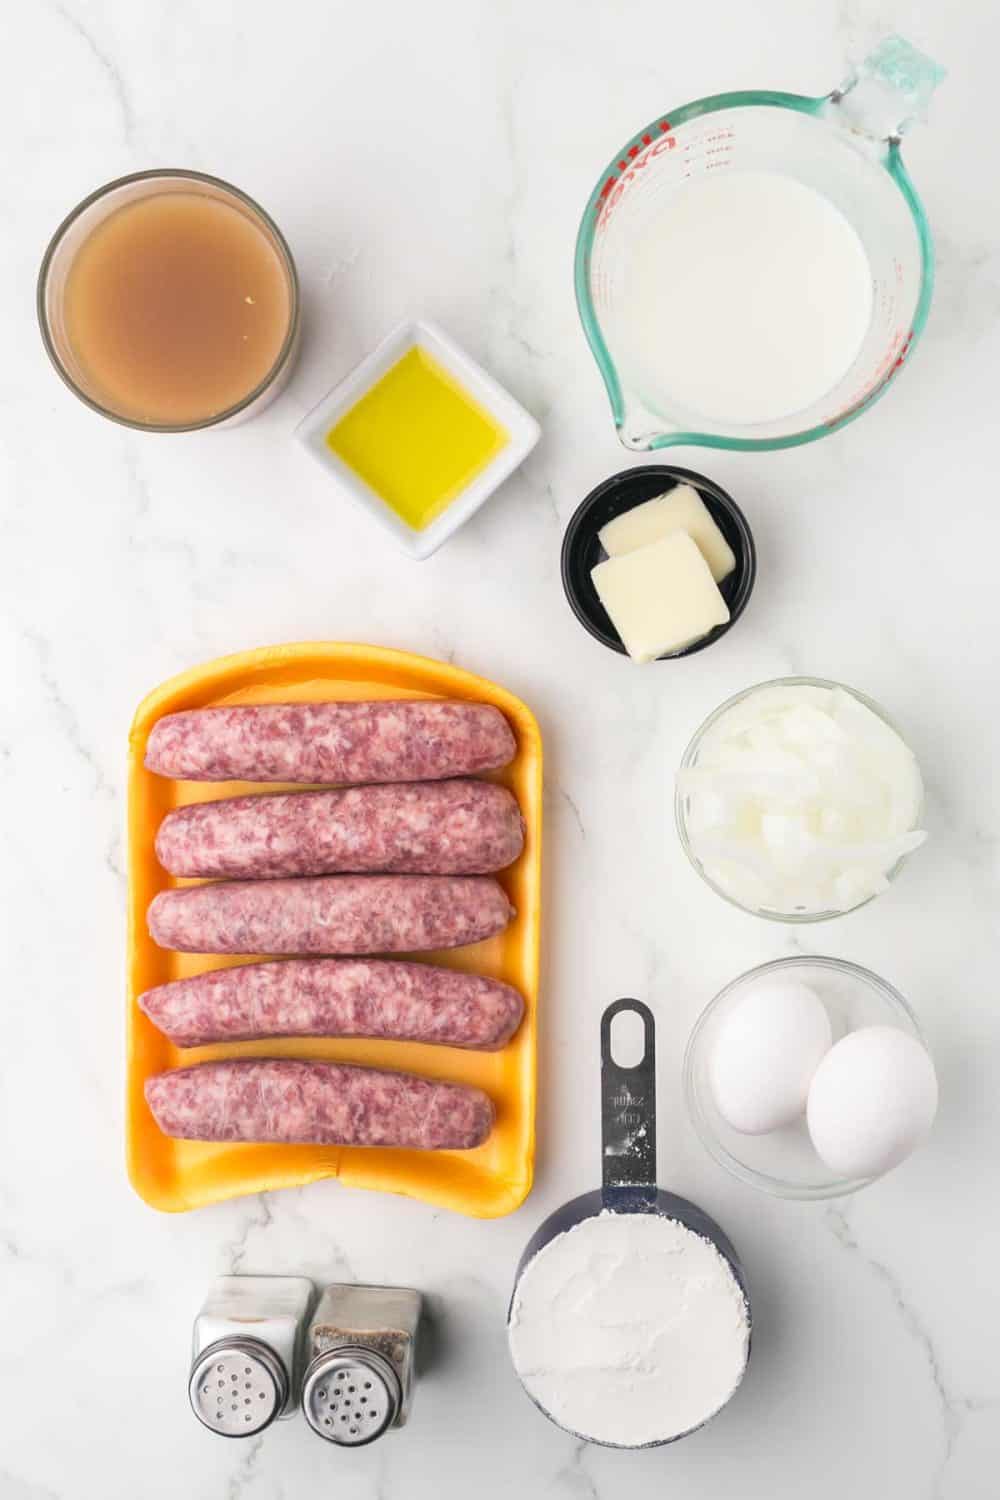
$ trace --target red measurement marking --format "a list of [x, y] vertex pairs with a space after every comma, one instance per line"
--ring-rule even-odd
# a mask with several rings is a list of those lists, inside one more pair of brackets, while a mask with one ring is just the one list
[[642, 145], [634, 144], [628, 149], [627, 156], [619, 160], [617, 164], [619, 171], [611, 175], [603, 184], [599, 192], [596, 209], [598, 228], [603, 227], [620, 198], [639, 173], [652, 160], [667, 150], [673, 150], [677, 144], [676, 137], [672, 136], [669, 121], [660, 121], [658, 127], [660, 134], [656, 139], [647, 132], [641, 137]]
[[912, 344], [914, 335], [911, 327], [900, 346], [901, 335], [899, 331], [894, 334], [889, 350], [879, 363], [868, 382], [854, 398], [836, 414], [825, 421], [824, 426], [829, 427], [835, 426], [858, 411], [882, 385], [886, 385], [902, 367]]
[[909, 352], [913, 338], [912, 328], [908, 333], [898, 357], [893, 364], [890, 375], [895, 374], [902, 366]]

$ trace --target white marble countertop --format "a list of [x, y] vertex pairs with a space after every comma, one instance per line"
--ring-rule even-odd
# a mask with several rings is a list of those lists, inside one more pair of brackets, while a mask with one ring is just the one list
[[[189, 3], [53, 0], [6, 9], [0, 23], [0, 328], [2, 702], [0, 706], [4, 1034], [0, 1057], [0, 1497], [4, 1500], [300, 1500], [437, 1500], [441, 1497], [672, 1500], [984, 1500], [995, 1495], [1000, 1425], [997, 1157], [1000, 1104], [997, 914], [1000, 878], [996, 463], [1000, 205], [983, 151], [996, 132], [993, 82], [1000, 28], [990, 0], [935, 8], [918, 0], [718, 0], [709, 6], [510, 0]], [[505, 683], [537, 709], [549, 757], [538, 1186], [519, 1213], [483, 1223], [328, 1183], [168, 1218], [145, 1207], [127, 1186], [123, 1163], [123, 779], [127, 728], [135, 703], [156, 682], [197, 661], [260, 643], [311, 638], [366, 640], [448, 658]], [[829, 441], [777, 455], [677, 453], [730, 488], [756, 527], [761, 573], [748, 614], [723, 646], [679, 664], [636, 671], [580, 631], [559, 588], [562, 527], [586, 490], [625, 463], [575, 314], [569, 266], [579, 213], [600, 167], [623, 138], [663, 108], [720, 89], [758, 86], [821, 93], [881, 31], [901, 29], [952, 70], [905, 152], [937, 235], [940, 287], [922, 348], [879, 408]], [[505, 1354], [504, 1310], [519, 1249], [552, 1206], [594, 1183], [597, 1164], [596, 1020], [607, 1000], [626, 992], [649, 999], [659, 1017], [660, 1179], [717, 1214], [743, 1252], [755, 1299], [755, 1354], [744, 1390], [715, 1424], [676, 1448], [628, 1455], [579, 1446], [542, 1420], [519, 1390]], [[34, 324], [34, 277], [47, 237], [67, 209], [100, 181], [154, 164], [200, 167], [239, 183], [269, 207], [291, 241], [305, 286], [305, 350], [289, 388], [262, 418], [236, 431], [164, 440], [101, 422], [68, 395], [47, 365]], [[691, 731], [713, 705], [753, 680], [799, 671], [837, 677], [870, 692], [902, 723], [926, 771], [932, 840], [889, 894], [866, 910], [816, 929], [789, 931], [728, 909], [689, 870], [670, 827], [670, 774]], [[710, 1162], [684, 1121], [678, 1070], [689, 1025], [718, 987], [754, 963], [794, 951], [839, 954], [880, 971], [912, 1000], [934, 1048], [942, 1085], [941, 1115], [929, 1146], [881, 1185], [828, 1207], [756, 1196]], [[293, 1421], [240, 1445], [214, 1440], [190, 1416], [185, 1391], [189, 1328], [209, 1277], [227, 1268], [409, 1282], [428, 1292], [439, 1334], [409, 1429], [356, 1454], [329, 1450]], [[544, 438], [523, 471], [432, 561], [414, 565], [333, 496], [323, 475], [289, 441], [300, 416], [398, 320], [421, 313], [439, 321], [538, 414]]]

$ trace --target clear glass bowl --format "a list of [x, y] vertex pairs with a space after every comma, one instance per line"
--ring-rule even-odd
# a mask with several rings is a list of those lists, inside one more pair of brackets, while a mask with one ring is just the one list
[[747, 972], [728, 984], [706, 1007], [690, 1034], [683, 1066], [683, 1084], [687, 1111], [698, 1137], [711, 1156], [741, 1181], [772, 1195], [790, 1199], [817, 1200], [847, 1195], [869, 1184], [874, 1178], [842, 1179], [825, 1167], [812, 1146], [804, 1117], [793, 1125], [762, 1135], [745, 1135], [733, 1129], [719, 1113], [709, 1084], [708, 1063], [721, 1025], [751, 984], [784, 973], [813, 988], [825, 1004], [831, 1020], [835, 1042], [848, 1032], [869, 1025], [889, 1025], [904, 1031], [926, 1046], [916, 1018], [905, 1000], [891, 985], [870, 971], [846, 961], [816, 956], [798, 956], [769, 962]]
[[[124, 426], [148, 432], [176, 433], [234, 425], [261, 411], [281, 391], [293, 368], [299, 344], [300, 298], [296, 269], [289, 247], [274, 221], [251, 197], [225, 181], [194, 170], [156, 169], [128, 175], [101, 186], [75, 207], [59, 226], [44, 253], [37, 284], [37, 312], [42, 339], [50, 360], [69, 389], [93, 411]], [[177, 423], [144, 422], [108, 405], [85, 373], [72, 347], [66, 330], [65, 297], [68, 275], [77, 251], [102, 222], [126, 205], [155, 196], [173, 192], [196, 193], [224, 202], [255, 225], [270, 247], [283, 272], [288, 292], [289, 312], [286, 333], [273, 365], [262, 380], [234, 405], [193, 420]]]
[[[679, 770], [684, 770], [696, 765], [705, 736], [727, 712], [757, 694], [781, 687], [804, 686], [843, 692], [871, 711], [906, 744], [905, 738], [888, 714], [874, 700], [842, 683], [806, 676], [792, 676], [756, 684], [726, 700], [702, 723], [685, 750]], [[829, 920], [866, 905], [878, 894], [868, 896], [851, 907], [818, 911], [792, 911], [748, 905], [738, 900], [709, 875], [694, 850], [688, 826], [689, 799], [678, 786], [675, 795], [675, 821], [681, 844], [692, 866], [709, 886], [728, 903], [755, 916], [790, 923], [807, 923]], [[890, 883], [898, 876], [910, 855], [903, 855], [885, 875]], [[922, 796], [913, 824], [914, 829], [919, 828], [923, 813]]]

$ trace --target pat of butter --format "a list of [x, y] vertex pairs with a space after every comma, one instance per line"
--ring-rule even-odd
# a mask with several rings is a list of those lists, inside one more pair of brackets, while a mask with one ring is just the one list
[[697, 491], [690, 485], [680, 484], [664, 494], [639, 505], [615, 518], [600, 530], [599, 537], [604, 550], [612, 557], [627, 553], [656, 541], [676, 530], [686, 531], [697, 544], [710, 568], [715, 582], [720, 582], [734, 570], [736, 561], [733, 551]]
[[631, 658], [645, 663], [691, 644], [730, 619], [729, 611], [700, 549], [686, 531], [676, 530], [649, 545], [603, 561], [592, 570], [591, 577], [599, 597]]

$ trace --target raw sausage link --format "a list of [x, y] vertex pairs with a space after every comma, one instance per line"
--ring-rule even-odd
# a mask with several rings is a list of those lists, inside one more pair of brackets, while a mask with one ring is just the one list
[[506, 788], [485, 781], [467, 780], [368, 786], [336, 791], [316, 791], [239, 797], [181, 807], [165, 816], [156, 837], [156, 853], [161, 864], [176, 876], [257, 878], [356, 872], [455, 874], [491, 873], [513, 863], [523, 848], [524, 826], [516, 800]]
[[155, 1075], [145, 1082], [145, 1096], [160, 1129], [168, 1136], [194, 1140], [397, 1147], [425, 1149], [471, 1149], [485, 1142], [495, 1118], [492, 1102], [484, 1092], [469, 1086], [433, 1081], [411, 1075], [325, 1062], [282, 1059], [245, 1059], [204, 1063]]
[[279, 1036], [342, 1036], [397, 1039], [494, 1051], [505, 1045], [521, 1022], [525, 1005], [519, 991], [505, 983], [428, 964], [383, 960], [330, 958], [258, 963], [216, 970], [157, 987], [139, 996], [138, 1004], [155, 1025], [181, 1048], [219, 1042], [258, 1040]]
[[161, 947], [191, 952], [249, 954], [370, 954], [425, 951], [474, 943], [499, 933], [515, 914], [501, 886], [491, 877], [338, 875], [309, 879], [228, 882], [163, 891], [154, 898], [148, 910], [149, 933]]
[[333, 702], [274, 704], [185, 711], [164, 717], [154, 726], [147, 744], [145, 763], [149, 770], [167, 777], [206, 781], [237, 780], [306, 783], [373, 783], [440, 779], [500, 768], [514, 759], [516, 747], [511, 728], [499, 710], [488, 704], [435, 700], [386, 700], [371, 702]]

